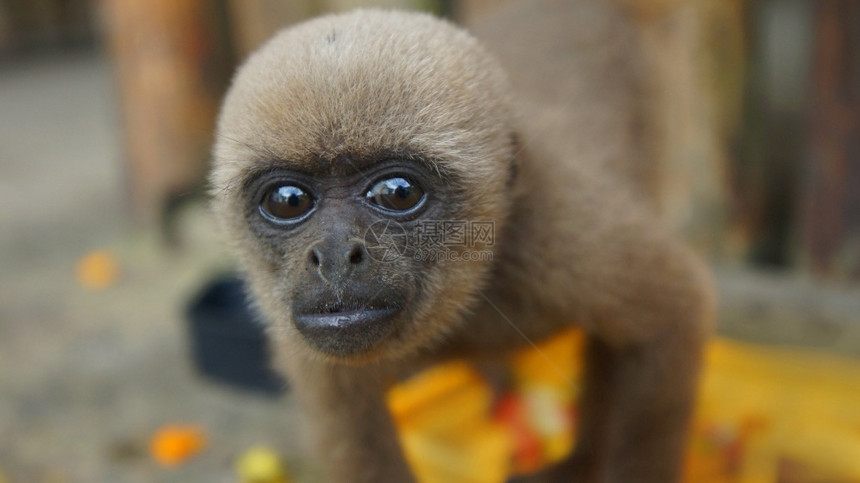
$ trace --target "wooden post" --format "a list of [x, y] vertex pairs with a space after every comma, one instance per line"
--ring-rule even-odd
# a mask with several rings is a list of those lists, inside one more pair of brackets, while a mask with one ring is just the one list
[[737, 155], [730, 166], [733, 191], [731, 238], [738, 254], [743, 255], [755, 265], [778, 269], [796, 268], [796, 235], [799, 218], [800, 167], [807, 149], [806, 126], [808, 111], [808, 81], [811, 53], [811, 3], [804, 0], [762, 0], [749, 3], [749, 35], [751, 51], [746, 87], [743, 129], [735, 147]]
[[129, 195], [132, 211], [137, 221], [150, 222], [157, 221], [167, 203], [201, 184], [209, 157], [214, 121], [218, 105], [232, 67], [232, 60], [221, 2], [202, 0], [103, 0], [110, 51], [115, 63], [122, 109]]
[[806, 161], [803, 197], [802, 256], [808, 266], [815, 274], [860, 279], [860, 4], [855, 0], [828, 0], [815, 3], [816, 30], [812, 87], [811, 142], [810, 155]]

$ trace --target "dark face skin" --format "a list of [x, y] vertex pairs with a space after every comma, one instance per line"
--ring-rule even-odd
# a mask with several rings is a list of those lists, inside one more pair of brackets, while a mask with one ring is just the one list
[[247, 221], [256, 237], [260, 240], [282, 286], [285, 305], [292, 310], [292, 322], [311, 347], [329, 356], [340, 358], [360, 357], [406, 330], [422, 297], [425, 274], [432, 269], [433, 261], [414, 258], [414, 235], [424, 221], [452, 219], [451, 202], [456, 196], [449, 184], [422, 162], [387, 158], [378, 162], [348, 163], [351, 172], [335, 169], [313, 173], [292, 170], [282, 161], [250, 174], [244, 185]]

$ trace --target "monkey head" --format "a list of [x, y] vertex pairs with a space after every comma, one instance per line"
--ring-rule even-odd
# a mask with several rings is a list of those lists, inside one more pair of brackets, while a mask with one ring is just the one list
[[[292, 349], [338, 362], [353, 363], [401, 356], [433, 342], [457, 324], [481, 288], [492, 265], [492, 243], [466, 236], [463, 244], [425, 246], [417, 246], [439, 230], [474, 230], [473, 222], [499, 232], [512, 205], [510, 181], [514, 151], [509, 89], [501, 69], [471, 36], [453, 25], [425, 14], [395, 12], [359, 11], [347, 14], [322, 17], [282, 31], [248, 59], [236, 75], [220, 112], [211, 178], [214, 210], [238, 251], [254, 299], [273, 329]], [[463, 260], [464, 250], [481, 253], [478, 260]]]

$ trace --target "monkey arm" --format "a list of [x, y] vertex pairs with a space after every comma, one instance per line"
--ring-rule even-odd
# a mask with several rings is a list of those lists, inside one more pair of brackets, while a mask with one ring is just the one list
[[628, 247], [616, 245], [617, 255], [626, 263], [593, 268], [592, 281], [605, 291], [589, 300], [578, 301], [585, 308], [587, 337], [583, 398], [580, 405], [582, 426], [578, 434], [579, 447], [571, 463], [585, 481], [616, 482], [670, 482], [679, 480], [682, 467], [682, 453], [695, 396], [702, 350], [710, 320], [711, 302], [708, 283], [694, 260], [671, 240], [652, 235], [654, 229], [642, 225], [640, 236], [627, 240]]
[[583, 398], [580, 402], [581, 426], [578, 437], [578, 448], [570, 463], [573, 467], [563, 472], [576, 474], [584, 481], [617, 482], [670, 482], [679, 480], [682, 467], [681, 458], [695, 392], [701, 340], [683, 331], [672, 331], [647, 343], [620, 349], [611, 347], [597, 337], [590, 337], [587, 342]]
[[706, 285], [698, 276], [695, 269], [683, 269], [686, 257], [667, 247], [650, 247], [649, 258], [657, 249], [666, 252], [667, 273], [677, 270], [673, 280], [664, 280], [667, 286], [661, 289], [659, 282], [665, 274], [632, 265], [627, 265], [626, 274], [614, 280], [613, 294], [600, 296], [592, 292], [593, 301], [585, 303], [583, 326], [587, 332], [582, 396], [579, 403], [580, 425], [577, 437], [577, 449], [570, 459], [549, 472], [551, 481], [569, 481], [573, 475], [578, 482], [678, 482], [681, 476], [683, 450], [695, 397], [702, 350], [706, 338], [710, 308]]
[[386, 406], [381, 374], [373, 369], [344, 366], [335, 367], [319, 361], [305, 360], [293, 370], [288, 369], [290, 380], [304, 408], [304, 412], [310, 420], [317, 459], [323, 466], [326, 481], [339, 482], [408, 482], [414, 479], [401, 450], [394, 425]]
[[571, 473], [588, 482], [673, 482], [680, 478], [682, 452], [695, 395], [702, 347], [709, 331], [713, 309], [710, 279], [698, 259], [643, 208], [629, 191], [601, 173], [573, 167], [557, 177], [546, 176], [552, 157], [540, 156], [523, 163], [519, 209], [510, 224], [518, 229], [509, 231], [500, 261], [504, 268], [499, 285], [523, 289], [524, 306], [537, 308], [531, 313], [542, 316], [529, 323], [529, 317], [511, 317], [527, 336], [542, 332], [548, 320], [581, 325], [587, 335], [585, 373], [577, 451], [570, 461], [555, 469], [560, 481], [570, 481]]

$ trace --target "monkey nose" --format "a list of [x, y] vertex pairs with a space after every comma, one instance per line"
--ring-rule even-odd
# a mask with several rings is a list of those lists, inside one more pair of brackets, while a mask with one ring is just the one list
[[341, 277], [346, 275], [353, 269], [367, 264], [368, 256], [365, 244], [357, 240], [349, 240], [344, 243], [332, 243], [320, 242], [313, 245], [309, 250], [308, 261], [309, 266], [317, 270], [323, 278], [328, 279]]

